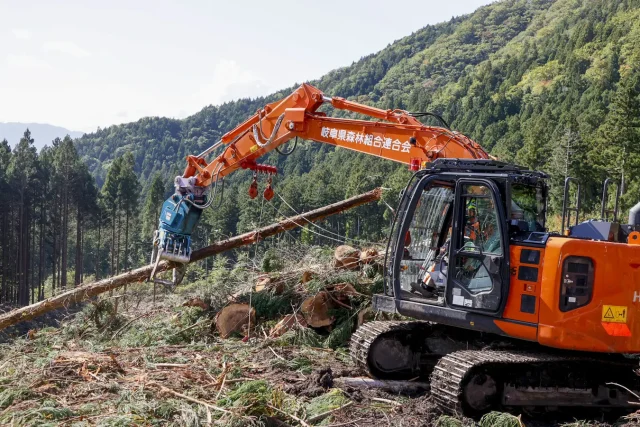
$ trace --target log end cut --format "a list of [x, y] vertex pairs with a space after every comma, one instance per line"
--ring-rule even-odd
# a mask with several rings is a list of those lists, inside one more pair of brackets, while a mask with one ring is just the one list
[[254, 326], [256, 320], [255, 309], [251, 308], [248, 304], [230, 304], [223, 308], [216, 317], [215, 323], [216, 329], [222, 338], [228, 338], [233, 332], [248, 333], [249, 323]]
[[359, 269], [360, 253], [357, 249], [347, 245], [341, 245], [336, 248], [334, 254], [334, 264], [336, 268], [339, 268], [353, 270]]
[[301, 307], [301, 311], [308, 325], [315, 328], [329, 326], [333, 323], [335, 319], [329, 315], [329, 310], [335, 307], [332, 299], [327, 291], [322, 291], [317, 294], [304, 300]]

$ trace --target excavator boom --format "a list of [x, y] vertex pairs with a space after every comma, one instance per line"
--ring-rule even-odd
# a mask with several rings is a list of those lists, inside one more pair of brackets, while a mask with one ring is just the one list
[[[268, 104], [247, 120], [226, 134], [209, 149], [197, 156], [189, 156], [187, 166], [183, 174], [183, 178], [196, 177], [196, 186], [205, 187], [239, 168], [253, 169], [260, 157], [296, 137], [337, 146], [406, 164], [416, 171], [425, 163], [440, 158], [486, 159], [491, 158], [481, 146], [462, 134], [443, 127], [424, 126], [417, 118], [402, 110], [385, 110], [360, 104], [337, 97], [330, 98], [311, 85], [303, 84], [290, 95], [280, 101]], [[324, 104], [329, 104], [334, 108], [366, 116], [376, 120], [364, 120], [329, 117], [318, 109]], [[215, 159], [208, 163], [205, 159], [211, 152], [221, 146], [225, 148]]]

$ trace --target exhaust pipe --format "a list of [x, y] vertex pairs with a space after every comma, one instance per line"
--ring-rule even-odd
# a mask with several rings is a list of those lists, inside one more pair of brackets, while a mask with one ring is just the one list
[[630, 209], [629, 214], [629, 225], [634, 226], [640, 226], [640, 202], [634, 206]]

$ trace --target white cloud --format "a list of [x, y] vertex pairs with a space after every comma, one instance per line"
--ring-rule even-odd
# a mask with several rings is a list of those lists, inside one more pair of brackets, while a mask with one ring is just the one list
[[46, 51], [62, 53], [65, 54], [80, 58], [90, 56], [90, 52], [82, 48], [76, 44], [72, 42], [64, 41], [49, 41], [44, 43], [43, 47]]
[[11, 67], [16, 68], [37, 70], [40, 69], [50, 69], [51, 67], [47, 62], [40, 59], [36, 57], [30, 55], [20, 54], [9, 54], [7, 57], [7, 64]]
[[254, 97], [268, 93], [270, 87], [264, 83], [262, 79], [249, 70], [243, 69], [235, 60], [220, 59], [214, 68], [209, 83], [201, 86], [196, 96], [196, 102], [197, 108], [202, 108], [202, 106], [211, 104], [216, 105], [228, 101], [234, 100], [245, 97]]
[[26, 29], [17, 28], [11, 30], [14, 36], [18, 39], [22, 39], [26, 40], [31, 38], [31, 33], [30, 31]]

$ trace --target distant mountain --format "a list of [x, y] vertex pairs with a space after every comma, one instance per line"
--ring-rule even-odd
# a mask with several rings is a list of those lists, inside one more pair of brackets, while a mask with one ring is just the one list
[[15, 123], [17, 122], [4, 123], [0, 122], [0, 140], [7, 139], [12, 148], [17, 144], [27, 128], [31, 131], [32, 137], [38, 150], [46, 145], [50, 145], [53, 140], [58, 137], [62, 139], [68, 134], [74, 139], [83, 136], [85, 132], [71, 131], [62, 127], [47, 124], [31, 123]]

